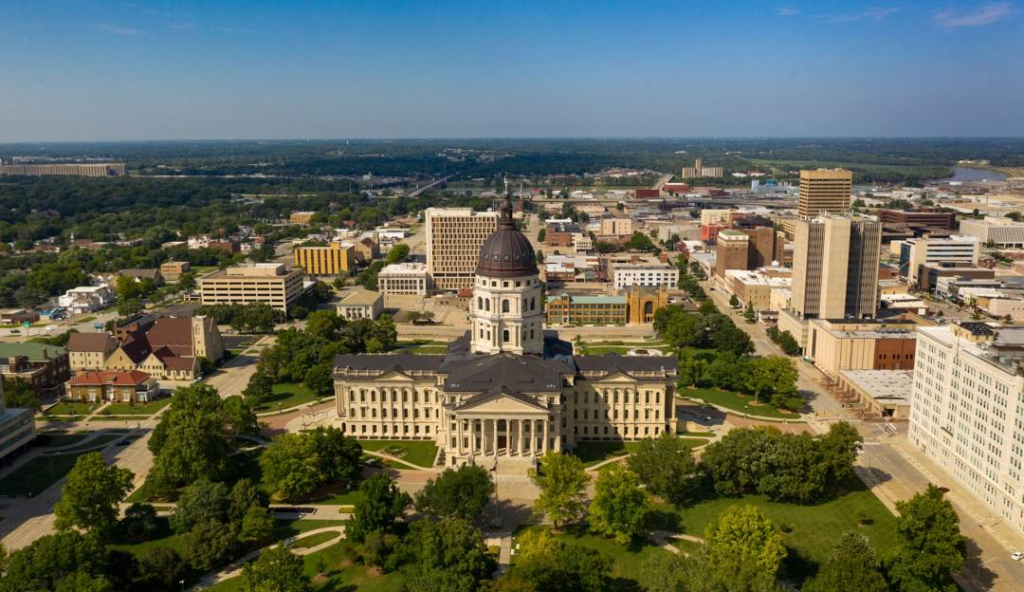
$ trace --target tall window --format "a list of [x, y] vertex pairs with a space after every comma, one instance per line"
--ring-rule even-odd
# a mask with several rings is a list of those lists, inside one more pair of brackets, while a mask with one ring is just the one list
[[503, 343], [506, 343], [510, 341], [510, 333], [508, 329], [504, 329], [502, 333], [502, 339]]
[[505, 313], [509, 313], [510, 311], [510, 300], [506, 299], [502, 301], [502, 312]]
[[490, 301], [489, 299], [485, 301], [485, 309], [488, 313], [490, 310]]

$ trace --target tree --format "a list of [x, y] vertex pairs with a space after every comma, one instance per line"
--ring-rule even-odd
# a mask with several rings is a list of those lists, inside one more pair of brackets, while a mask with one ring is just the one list
[[114, 592], [114, 588], [112, 582], [104, 575], [93, 575], [82, 572], [76, 572], [60, 581], [55, 588], [55, 592]]
[[245, 388], [242, 392], [243, 397], [250, 407], [255, 407], [268, 400], [273, 394], [273, 386], [274, 382], [273, 378], [263, 371], [257, 369], [251, 376]]
[[748, 301], [746, 308], [743, 315], [745, 319], [748, 323], [752, 323], [755, 321], [756, 315], [752, 302]]
[[854, 426], [844, 421], [832, 423], [827, 434], [818, 440], [822, 450], [822, 460], [827, 472], [826, 481], [836, 486], [847, 483], [856, 478], [853, 468], [863, 438]]
[[259, 458], [259, 462], [263, 475], [263, 479], [275, 496], [285, 499], [292, 499], [312, 493], [324, 483], [319, 460], [316, 455], [316, 443], [307, 433], [285, 433], [276, 437]]
[[241, 543], [263, 543], [271, 540], [274, 534], [275, 526], [274, 517], [269, 508], [255, 505], [249, 507], [242, 519], [240, 525], [238, 538]]
[[212, 520], [223, 522], [227, 521], [228, 511], [230, 502], [229, 489], [224, 483], [211, 481], [205, 478], [201, 478], [184, 490], [169, 517], [170, 526], [176, 533], [181, 534], [191, 531], [199, 523]]
[[567, 524], [579, 521], [583, 517], [585, 510], [585, 489], [590, 479], [578, 457], [557, 452], [548, 454], [541, 458], [538, 469], [529, 469], [529, 476], [540, 490], [540, 494], [534, 504], [535, 509], [549, 517], [556, 528], [561, 528]]
[[31, 385], [26, 381], [20, 378], [16, 378], [11, 380], [2, 379], [3, 393], [4, 402], [7, 408], [24, 408], [31, 409], [38, 412], [41, 408], [41, 402]]
[[222, 400], [214, 388], [206, 384], [195, 384], [176, 389], [169, 408], [163, 415], [147, 445], [156, 457], [150, 478], [158, 491], [168, 494], [177, 488], [195, 481], [201, 477], [216, 479], [224, 474], [228, 447], [224, 434], [224, 419], [221, 415]]
[[728, 508], [705, 530], [705, 542], [686, 564], [686, 591], [691, 592], [708, 592], [724, 590], [731, 592], [758, 592], [776, 589], [775, 581], [777, 573], [787, 553], [780, 534], [769, 520], [758, 508], [747, 505], [736, 505]]
[[519, 537], [517, 556], [511, 575], [530, 583], [539, 592], [557, 591], [562, 592], [585, 592], [607, 590], [611, 575], [612, 563], [610, 558], [596, 550], [572, 543], [566, 543], [551, 536], [545, 531], [528, 531]]
[[319, 397], [327, 397], [331, 395], [334, 389], [333, 373], [333, 363], [325, 361], [309, 368], [303, 379], [303, 384]]
[[410, 248], [407, 244], [399, 243], [392, 246], [388, 252], [385, 261], [388, 264], [392, 264], [401, 262], [408, 258], [410, 252]]
[[632, 235], [629, 240], [624, 243], [623, 246], [626, 250], [639, 251], [652, 251], [656, 249], [656, 246], [647, 235], [639, 231], [635, 231]]
[[76, 461], [61, 491], [61, 498], [54, 508], [56, 529], [63, 531], [76, 528], [98, 535], [101, 539], [110, 536], [117, 524], [120, 511], [118, 506], [132, 488], [134, 475], [130, 470], [107, 464], [100, 452], [92, 452], [80, 456]]
[[417, 493], [415, 500], [416, 510], [437, 518], [458, 518], [473, 520], [481, 516], [495, 491], [495, 485], [488, 471], [481, 466], [467, 464], [455, 469], [447, 469], [436, 478], [429, 480], [421, 491]]
[[797, 371], [789, 359], [778, 356], [768, 356], [750, 359], [747, 365], [747, 370], [744, 390], [753, 394], [757, 403], [763, 395], [770, 397], [777, 395], [789, 397], [796, 393]]
[[304, 561], [287, 547], [283, 545], [278, 545], [261, 553], [257, 560], [245, 564], [242, 573], [242, 592], [308, 592], [311, 588], [311, 582], [304, 572]]
[[481, 532], [469, 522], [461, 519], [447, 519], [436, 522], [431, 520], [414, 521], [405, 540], [404, 554], [409, 558], [409, 573], [406, 579], [407, 585], [411, 592], [474, 592], [480, 589], [482, 582], [489, 579], [496, 566], [496, 562], [484, 543]]
[[56, 590], [60, 582], [79, 573], [95, 576], [105, 575], [108, 559], [107, 553], [100, 541], [94, 536], [88, 536], [74, 530], [39, 537], [28, 546], [12, 553], [8, 559], [6, 572], [0, 580], [0, 590], [7, 592], [35, 592], [43, 590]]
[[214, 519], [210, 519], [199, 523], [190, 531], [181, 536], [182, 545], [184, 558], [193, 569], [203, 572], [211, 571], [216, 567], [233, 559], [237, 550], [238, 536], [238, 527], [234, 524], [226, 524]]
[[243, 478], [236, 482], [232, 488], [229, 498], [228, 511], [227, 516], [229, 520], [234, 522], [241, 521], [251, 507], [259, 507], [266, 508], [268, 505], [268, 496], [261, 490], [249, 478]]
[[259, 433], [259, 429], [255, 413], [250, 405], [246, 403], [242, 397], [237, 395], [224, 398], [221, 402], [219, 417], [221, 421], [223, 433], [233, 439], [236, 435], [255, 435]]
[[638, 582], [643, 590], [647, 592], [678, 592], [682, 589], [684, 572], [682, 563], [679, 556], [668, 553], [649, 554], [644, 561], [638, 577]]
[[930, 484], [927, 490], [904, 502], [897, 502], [896, 507], [899, 514], [896, 520], [897, 545], [885, 562], [885, 566], [890, 587], [897, 592], [923, 592], [927, 590], [947, 591], [952, 592], [959, 589], [950, 576], [962, 569], [966, 553], [966, 538], [960, 533], [958, 516], [949, 501], [945, 500], [942, 493], [934, 484]]
[[595, 496], [589, 508], [589, 520], [591, 531], [614, 538], [619, 544], [625, 544], [643, 533], [645, 519], [648, 508], [647, 494], [641, 489], [641, 481], [637, 475], [619, 463], [611, 463], [602, 469], [595, 486]]
[[387, 474], [378, 473], [365, 480], [359, 487], [363, 497], [357, 501], [351, 518], [346, 527], [346, 535], [349, 540], [359, 543], [363, 542], [370, 533], [379, 530], [390, 531], [398, 518], [402, 516], [412, 501], [409, 495], [399, 490], [394, 481]]
[[690, 449], [684, 441], [665, 431], [659, 438], [646, 438], [640, 441], [638, 448], [627, 460], [628, 468], [634, 472], [652, 493], [678, 505], [684, 505], [689, 499], [694, 488], [694, 483], [697, 472], [697, 466]]
[[734, 294], [730, 296], [729, 303], [730, 307], [735, 308], [739, 308], [740, 306], [740, 302], [738, 298], [738, 297]]
[[185, 561], [177, 551], [166, 546], [150, 547], [142, 552], [139, 557], [140, 582], [146, 586], [162, 592], [171, 592], [177, 589], [178, 584], [187, 567]]
[[128, 540], [138, 542], [150, 540], [160, 528], [160, 523], [158, 519], [156, 509], [151, 505], [147, 504], [133, 503], [126, 511], [118, 526], [122, 536]]
[[864, 535], [853, 532], [846, 532], [842, 536], [830, 555], [822, 564], [816, 576], [810, 580], [801, 588], [802, 592], [842, 592], [853, 589], [864, 592], [887, 592], [888, 588], [879, 567], [879, 562], [874, 550]]

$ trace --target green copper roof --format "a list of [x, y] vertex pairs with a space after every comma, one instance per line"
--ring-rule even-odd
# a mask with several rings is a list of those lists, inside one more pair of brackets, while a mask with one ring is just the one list
[[62, 347], [33, 342], [25, 342], [23, 343], [0, 343], [0, 358], [7, 358], [19, 356], [26, 356], [32, 361], [36, 361], [55, 358], [67, 354], [66, 350]]

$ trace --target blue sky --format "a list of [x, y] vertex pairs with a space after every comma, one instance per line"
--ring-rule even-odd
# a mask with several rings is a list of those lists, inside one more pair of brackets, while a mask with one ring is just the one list
[[881, 2], [819, 1], [621, 2], [550, 0], [546, 2], [254, 1], [105, 2], [82, 0], [1, 0], [0, 5], [0, 142], [18, 141], [273, 138], [761, 136], [1024, 136], [1024, 2]]

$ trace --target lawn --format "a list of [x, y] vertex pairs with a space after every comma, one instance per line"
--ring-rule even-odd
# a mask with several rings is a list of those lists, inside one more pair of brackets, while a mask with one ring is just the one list
[[[577, 530], [573, 529], [553, 536], [568, 543], [578, 544], [598, 551], [612, 558], [613, 562], [612, 571], [612, 584], [611, 589], [617, 591], [631, 591], [640, 589], [636, 581], [643, 569], [645, 561], [652, 555], [668, 553], [648, 541], [638, 541], [628, 546], [619, 545], [612, 540], [590, 534], [584, 530]], [[545, 526], [534, 526], [520, 530], [512, 542], [513, 549], [517, 542], [516, 538], [524, 531], [551, 530]]]
[[[575, 448], [571, 453], [578, 457], [583, 463], [584, 467], [590, 467], [611, 458], [621, 457], [636, 451], [639, 446], [639, 442], [608, 441], [582, 441], [577, 443]], [[679, 438], [692, 449], [706, 444], [708, 442], [701, 438]]]
[[171, 396], [160, 398], [154, 401], [143, 403], [113, 403], [103, 410], [103, 415], [132, 415], [149, 416], [154, 414], [168, 405], [171, 401]]
[[74, 321], [77, 323], [86, 323], [90, 322], [95, 321], [97, 317], [95, 316], [86, 316]]
[[677, 396], [693, 399], [700, 399], [712, 404], [732, 410], [740, 414], [748, 413], [754, 415], [770, 418], [786, 419], [800, 421], [800, 415], [795, 413], [782, 411], [768, 405], [753, 405], [753, 397], [730, 391], [707, 388], [682, 388], [677, 391]]
[[37, 437], [32, 442], [32, 446], [41, 447], [56, 447], [69, 446], [78, 443], [91, 434], [85, 433], [68, 434], [40, 432]]
[[[375, 571], [353, 563], [346, 553], [344, 544], [337, 544], [304, 557], [305, 574], [312, 578], [317, 577], [317, 565], [321, 558], [327, 569], [326, 578], [321, 579], [317, 578], [311, 589], [314, 592], [332, 592], [341, 590], [367, 592], [397, 592], [405, 587], [401, 573], [392, 573], [378, 576]], [[241, 590], [242, 578], [237, 576], [206, 589], [211, 592], [237, 592]]]
[[[437, 453], [436, 444], [432, 441], [384, 440], [359, 440], [360, 445], [366, 450], [383, 452], [399, 458], [404, 461], [422, 467], [428, 468], [433, 466]], [[400, 464], [395, 463], [395, 468], [402, 468]]]
[[301, 538], [295, 541], [291, 546], [296, 549], [301, 548], [310, 548], [315, 547], [326, 542], [340, 537], [341, 533], [334, 531], [329, 532], [324, 532]]
[[84, 416], [89, 414], [101, 405], [97, 403], [90, 403], [66, 401], [59, 403], [45, 412], [48, 415], [65, 415], [69, 416], [73, 413], [77, 416]]
[[[739, 504], [749, 504], [757, 507], [768, 516], [783, 533], [783, 541], [791, 551], [786, 563], [789, 575], [799, 581], [814, 571], [814, 564], [824, 560], [845, 531], [858, 531], [869, 539], [879, 555], [885, 555], [895, 544], [895, 518], [873, 493], [857, 481], [855, 489], [838, 498], [815, 505], [804, 505], [770, 502], [763, 496], [752, 495], [739, 498], [719, 498], [701, 502], [689, 507], [678, 509], [666, 504], [658, 504], [651, 525], [668, 530], [703, 537], [705, 528], [727, 508]], [[864, 526], [858, 525], [861, 512], [869, 520]]]
[[258, 406], [255, 410], [257, 413], [291, 408], [317, 400], [316, 394], [302, 384], [294, 383], [282, 383], [273, 385], [273, 395]]
[[119, 434], [103, 434], [87, 442], [59, 451], [54, 451], [50, 454], [57, 455], [72, 454], [82, 452], [90, 451], [101, 448], [114, 441], [125, 437]]
[[71, 453], [58, 455], [45, 455], [34, 458], [0, 480], [0, 496], [21, 497], [34, 497], [61, 479], [71, 470], [80, 454]]

